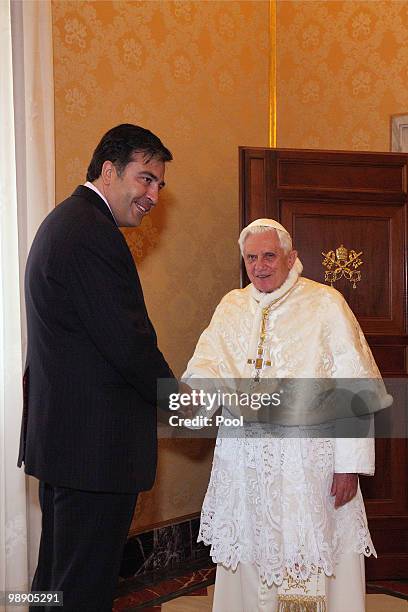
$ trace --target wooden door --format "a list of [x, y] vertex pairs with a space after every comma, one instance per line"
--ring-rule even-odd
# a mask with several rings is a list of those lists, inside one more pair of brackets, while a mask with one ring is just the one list
[[[360, 259], [363, 263], [357, 268], [361, 273], [361, 280], [353, 283], [343, 277], [335, 282], [334, 287], [342, 292], [360, 323], [384, 377], [407, 378], [407, 350], [408, 342], [407, 311], [407, 179], [408, 155], [389, 153], [360, 153], [327, 151], [254, 148], [241, 147], [240, 152], [240, 229], [256, 218], [268, 217], [276, 219], [288, 229], [304, 266], [303, 276], [325, 283], [324, 253], [334, 251], [342, 245], [350, 251], [362, 252]], [[370, 558], [367, 563], [367, 579], [408, 578], [408, 455], [407, 434], [405, 430], [399, 439], [376, 439], [376, 475], [372, 478], [361, 478], [371, 533], [379, 556], [378, 560]], [[408, 401], [403, 390], [399, 400], [405, 412]], [[241, 276], [244, 284], [248, 282], [244, 270]]]

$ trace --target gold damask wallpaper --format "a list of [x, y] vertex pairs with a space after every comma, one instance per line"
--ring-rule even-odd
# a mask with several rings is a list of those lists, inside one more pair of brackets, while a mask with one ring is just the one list
[[408, 2], [404, 0], [368, 1], [347, 0], [343, 1], [286, 0], [277, 2], [277, 146], [284, 147], [382, 151], [390, 151], [390, 114], [408, 112]]
[[[93, 150], [103, 133], [113, 125], [124, 122], [137, 123], [154, 131], [173, 152], [174, 160], [168, 166], [165, 189], [157, 208], [139, 229], [125, 231], [139, 270], [149, 311], [158, 333], [159, 344], [177, 375], [182, 373], [198, 338], [222, 295], [239, 284], [238, 229], [238, 145], [268, 146], [269, 46], [269, 0], [241, 1], [161, 1], [77, 1], [52, 0], [53, 15], [57, 201], [63, 200], [85, 177], [86, 169]], [[157, 483], [152, 491], [140, 497], [133, 530], [199, 512], [208, 480], [212, 451], [211, 443], [161, 441]]]

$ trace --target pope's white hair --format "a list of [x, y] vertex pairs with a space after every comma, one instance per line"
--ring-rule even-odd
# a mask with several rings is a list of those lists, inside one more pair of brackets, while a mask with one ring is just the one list
[[240, 246], [241, 254], [243, 257], [244, 246], [248, 235], [253, 234], [258, 234], [272, 231], [276, 231], [281, 246], [285, 254], [289, 253], [292, 249], [292, 241], [290, 235], [286, 232], [274, 227], [264, 225], [260, 226], [248, 227], [243, 230], [238, 241]]

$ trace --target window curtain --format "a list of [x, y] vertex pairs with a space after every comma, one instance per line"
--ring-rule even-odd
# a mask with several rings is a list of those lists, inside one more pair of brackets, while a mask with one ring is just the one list
[[[40, 528], [40, 513], [37, 500], [36, 483], [16, 467], [22, 409], [22, 376], [25, 358], [26, 338], [23, 287], [23, 274], [28, 251], [39, 224], [54, 205], [54, 132], [51, 5], [49, 0], [38, 2], [26, 2], [19, 0], [0, 0], [0, 114], [2, 126], [2, 137], [0, 141], [0, 311], [0, 591], [25, 590], [29, 588], [36, 563]], [[19, 608], [5, 606], [5, 610], [15, 611]]]

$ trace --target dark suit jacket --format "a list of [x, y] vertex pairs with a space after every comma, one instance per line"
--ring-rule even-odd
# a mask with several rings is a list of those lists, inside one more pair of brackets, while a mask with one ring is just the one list
[[156, 379], [174, 377], [157, 345], [156, 336], [148, 316], [137, 271], [125, 240], [105, 203], [94, 191], [80, 185], [73, 194], [49, 214], [40, 227], [32, 245], [27, 264], [25, 282], [28, 336], [28, 349], [26, 367], [26, 403], [22, 426], [19, 465], [24, 461], [25, 472], [51, 484], [87, 490], [132, 493], [150, 488], [155, 478], [157, 448], [156, 427]]

